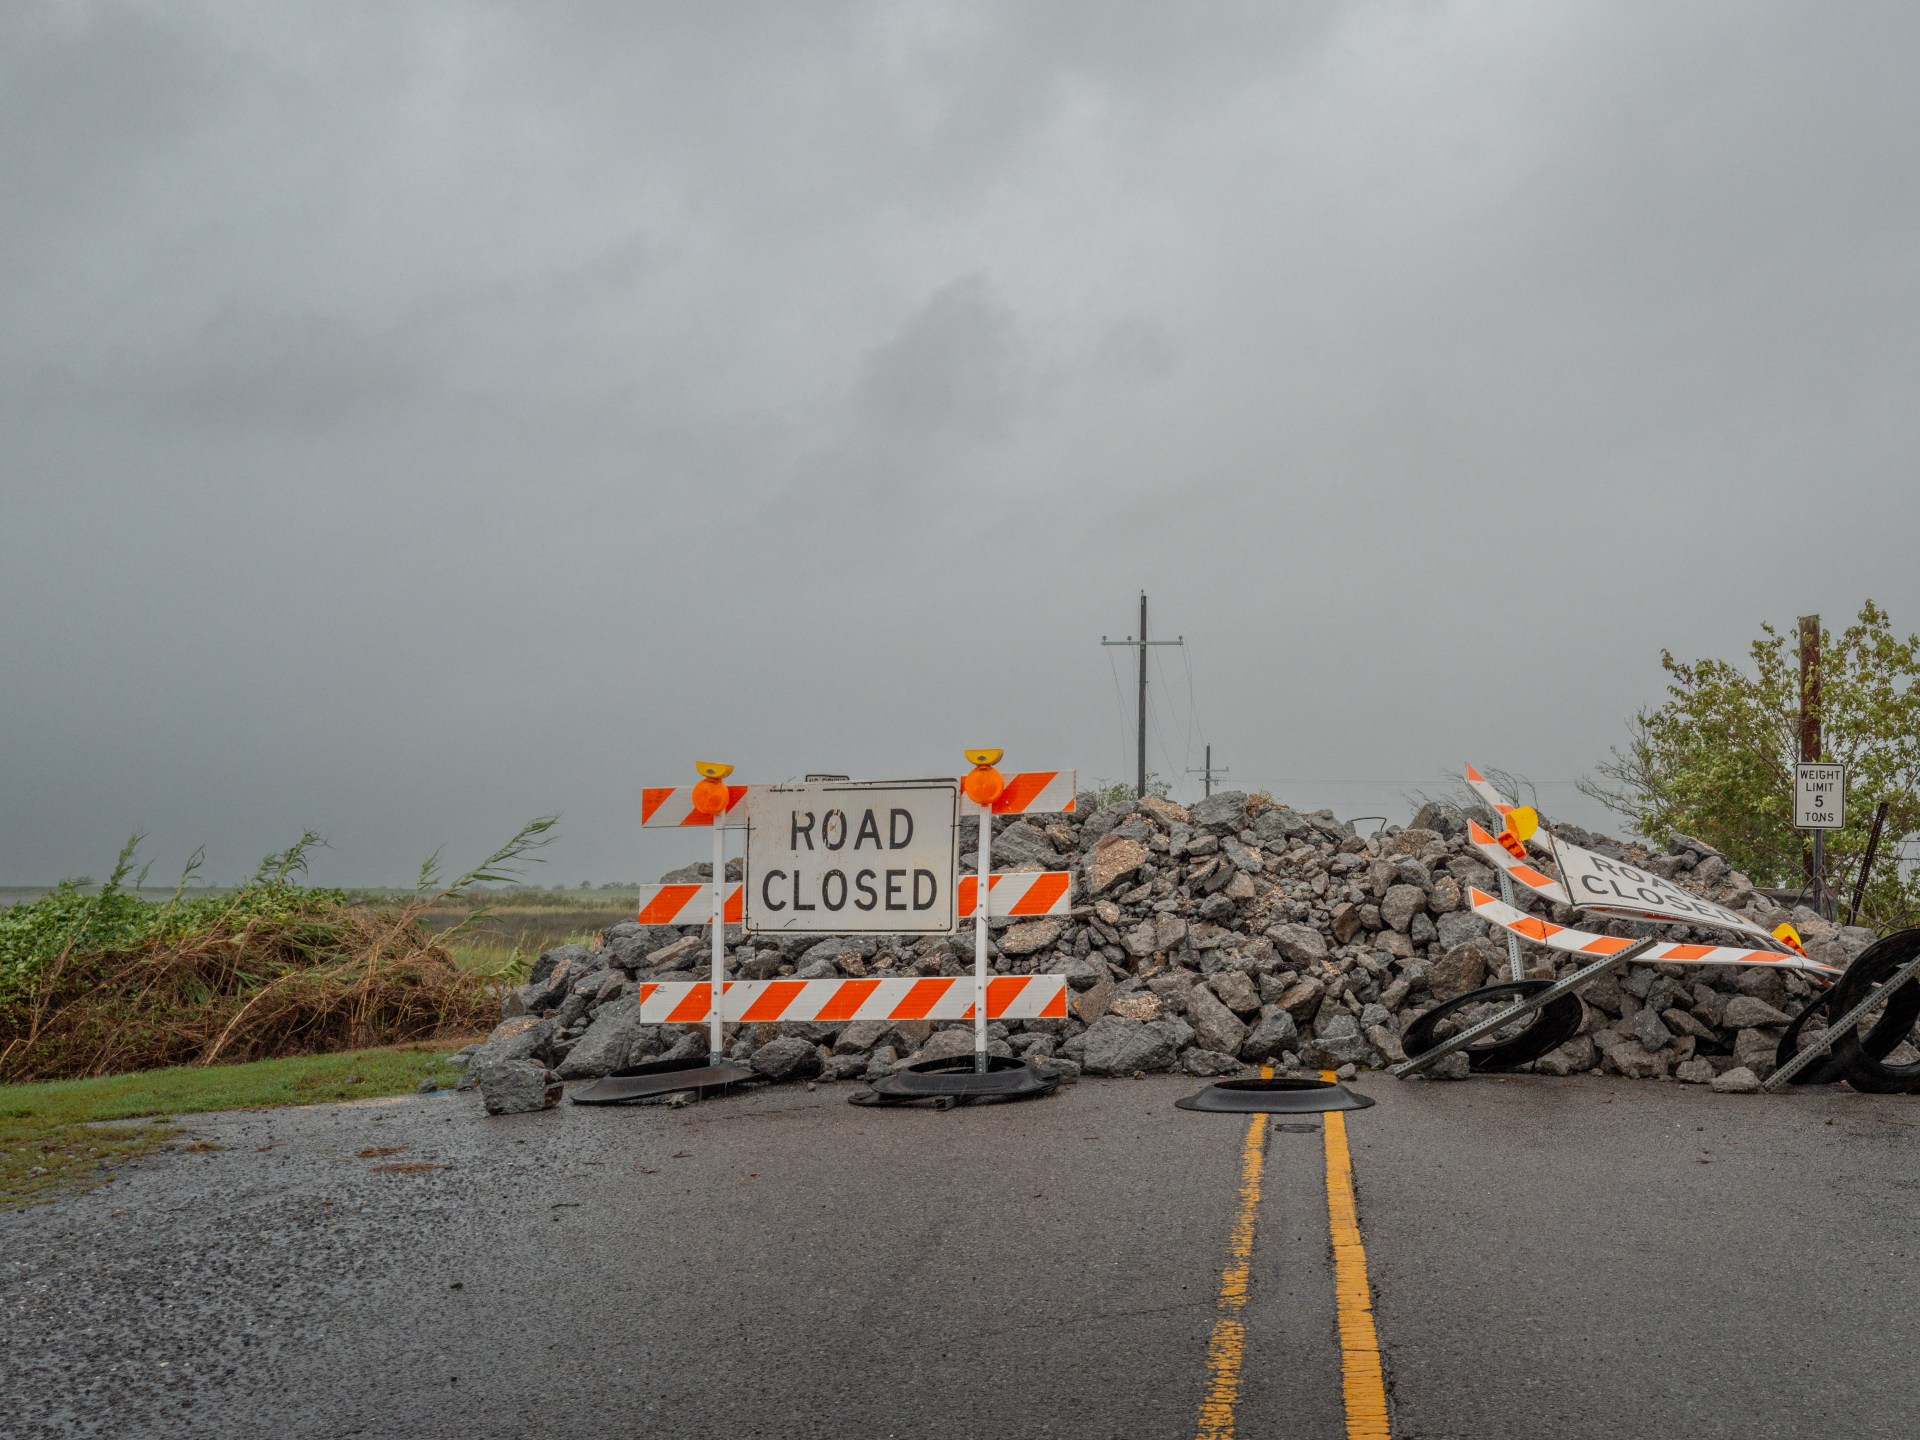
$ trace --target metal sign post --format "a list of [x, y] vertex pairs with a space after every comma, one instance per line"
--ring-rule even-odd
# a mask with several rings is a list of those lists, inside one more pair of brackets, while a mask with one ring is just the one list
[[[976, 1072], [984, 1073], [988, 1070], [987, 1039], [987, 985], [989, 930], [988, 913], [991, 906], [979, 903], [976, 907], [974, 945], [974, 1042]], [[991, 843], [993, 819], [990, 806], [981, 806], [978, 818], [978, 893], [985, 893], [991, 871]]]
[[1846, 767], [1840, 764], [1803, 762], [1796, 766], [1795, 785], [1795, 828], [1812, 831], [1812, 886], [1816, 913], [1828, 919], [1825, 875], [1824, 835], [1827, 830], [1843, 829], [1845, 821]]
[[994, 768], [1005, 752], [997, 748], [965, 751], [965, 756], [974, 768], [962, 779], [962, 787], [977, 809], [977, 871], [974, 946], [974, 1045], [976, 1074], [987, 1074], [989, 1067], [987, 1028], [987, 984], [991, 870], [992, 806], [1006, 790], [1005, 778]]
[[[725, 892], [726, 888], [724, 828], [716, 824], [712, 827], [711, 934], [710, 983], [716, 996], [723, 993], [725, 968]], [[722, 1005], [714, 1004], [709, 1025], [709, 1064], [718, 1065], [722, 1058]]]
[[[1518, 982], [1524, 978], [1524, 968], [1519, 938], [1509, 930], [1506, 939], [1510, 977], [1512, 981]], [[1516, 897], [1511, 875], [1504, 869], [1499, 872], [1501, 895], [1502, 901], [1510, 906], [1516, 905]]]

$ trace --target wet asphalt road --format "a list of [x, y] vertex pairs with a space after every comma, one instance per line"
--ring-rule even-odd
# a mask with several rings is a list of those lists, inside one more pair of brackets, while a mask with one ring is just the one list
[[[470, 1095], [189, 1118], [182, 1134], [221, 1148], [152, 1156], [100, 1191], [0, 1217], [0, 1433], [10, 1436], [953, 1436], [1192, 1437], [1247, 1126], [1242, 1119], [1174, 1110], [1196, 1081], [1088, 1082], [1042, 1102], [942, 1114], [850, 1108], [845, 1086], [768, 1091], [687, 1108], [578, 1109], [488, 1120]], [[1918, 1102], [1838, 1092], [1729, 1098], [1675, 1085], [1521, 1079], [1421, 1086], [1370, 1076], [1359, 1086], [1382, 1103], [1349, 1117], [1355, 1179], [1397, 1437], [1910, 1436], [1920, 1432], [1908, 1313], [1917, 1288]], [[1321, 1133], [1269, 1131], [1236, 1428], [1241, 1436], [1344, 1437]]]

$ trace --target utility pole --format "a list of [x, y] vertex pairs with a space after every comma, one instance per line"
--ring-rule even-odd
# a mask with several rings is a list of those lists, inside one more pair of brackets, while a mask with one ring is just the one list
[[1136, 646], [1138, 653], [1137, 795], [1143, 799], [1147, 791], [1146, 744], [1147, 722], [1147, 647], [1152, 646], [1183, 646], [1184, 636], [1171, 641], [1153, 641], [1148, 638], [1148, 598], [1144, 588], [1140, 594], [1140, 627], [1138, 636], [1114, 641], [1103, 635], [1102, 646]]
[[1187, 773], [1203, 773], [1204, 796], [1210, 797], [1212, 777], [1217, 774], [1224, 775], [1230, 773], [1227, 768], [1223, 767], [1216, 771], [1211, 762], [1211, 744], [1206, 744], [1205, 749], [1205, 758], [1202, 770], [1196, 771], [1190, 767]]
[[[1821, 638], [1820, 618], [1817, 614], [1798, 618], [1798, 637], [1800, 685], [1799, 732], [1799, 759], [1804, 765], [1821, 761], [1822, 739], [1821, 731], [1822, 689], [1820, 644]], [[1812, 836], [1812, 847], [1807, 872], [1815, 913], [1827, 918], [1824, 868], [1824, 830], [1814, 829]]]

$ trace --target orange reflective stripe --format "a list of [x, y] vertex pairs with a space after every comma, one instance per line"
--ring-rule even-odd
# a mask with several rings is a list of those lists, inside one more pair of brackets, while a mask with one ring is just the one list
[[1583, 952], [1604, 955], [1615, 954], [1628, 947], [1635, 942], [1617, 937], [1602, 936], [1590, 941], [1580, 947]]
[[1670, 947], [1661, 958], [1675, 961], [1704, 959], [1719, 947], [1701, 945], [1677, 944]]
[[990, 977], [987, 982], [987, 1014], [989, 1019], [1002, 1017], [1027, 986], [1029, 977]]
[[881, 982], [877, 979], [842, 981], [830, 1001], [820, 1009], [817, 1018], [822, 1021], [844, 1021], [854, 1019], [860, 1007], [877, 988]]
[[666, 799], [672, 795], [674, 787], [646, 787], [642, 793], [642, 824], [645, 825]]
[[1009, 909], [1008, 914], [1014, 916], [1033, 914], [1045, 914], [1067, 889], [1070, 878], [1068, 872], [1046, 872], [1031, 885], [1024, 896]]
[[664, 1023], [690, 1023], [706, 1019], [709, 1009], [711, 984], [696, 985], [670, 1013]]
[[1007, 786], [995, 801], [992, 808], [995, 814], [1024, 812], [1026, 808], [1054, 778], [1060, 772], [1019, 772], [1009, 778]]
[[763, 991], [739, 1016], [741, 1022], [761, 1022], [779, 1020], [793, 1000], [805, 989], [805, 981], [787, 980], [769, 982]]
[[[642, 924], [671, 924], [680, 912], [705, 886], [694, 884], [664, 885], [648, 904], [638, 912], [638, 922]], [[737, 918], [737, 914], [730, 914], [728, 918]]]
[[918, 981], [895, 1007], [892, 1019], [923, 1019], [956, 982], [949, 978], [926, 978]]
[[740, 923], [743, 918], [743, 904], [744, 886], [738, 886], [733, 889], [723, 903], [723, 923]]

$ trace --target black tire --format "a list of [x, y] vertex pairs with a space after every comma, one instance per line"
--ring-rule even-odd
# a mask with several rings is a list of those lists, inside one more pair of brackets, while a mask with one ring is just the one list
[[[1775, 1060], [1776, 1068], [1784, 1067], [1798, 1052], [1800, 1034], [1806, 1022], [1815, 1015], [1824, 1011], [1831, 1015], [1830, 1005], [1835, 993], [1834, 986], [1811, 999], [1792, 1019], [1777, 1046]], [[1826, 1055], [1811, 1063], [1791, 1077], [1788, 1083], [1794, 1086], [1835, 1083], [1844, 1077], [1845, 1066], [1829, 1051]]]
[[[1584, 1007], [1577, 994], [1565, 994], [1548, 1003], [1519, 1034], [1500, 1040], [1488, 1040], [1465, 1048], [1471, 1070], [1480, 1074], [1508, 1070], [1542, 1057], [1577, 1034], [1584, 1019]], [[1405, 1030], [1402, 1045], [1409, 1057], [1420, 1055], [1438, 1043], [1437, 1030], [1442, 1021], [1467, 1007], [1498, 1000], [1516, 1000], [1536, 995], [1555, 982], [1540, 979], [1504, 982], [1481, 987], [1439, 1005], [1417, 1017]]]
[[[1889, 997], [1881, 1017], [1863, 1038], [1857, 1031], [1837, 1041], [1833, 1052], [1851, 1088], [1868, 1093], [1920, 1094], [1920, 1061], [1898, 1065], [1885, 1064], [1885, 1057], [1911, 1036], [1916, 1020], [1920, 1020], [1920, 976], [1905, 982]], [[1881, 938], [1854, 960], [1832, 991], [1832, 1014], [1845, 1014], [1920, 952], [1920, 929], [1909, 929]]]

